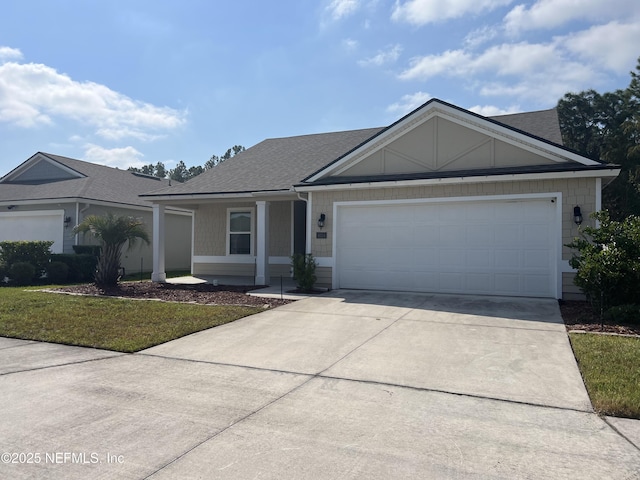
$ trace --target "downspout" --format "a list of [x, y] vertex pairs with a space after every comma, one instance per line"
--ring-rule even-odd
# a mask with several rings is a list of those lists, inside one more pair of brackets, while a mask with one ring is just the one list
[[[83, 214], [89, 207], [90, 209], [90, 204], [87, 203], [80, 211], [79, 207], [80, 203], [76, 201], [76, 225], [80, 224], [81, 223], [80, 218], [80, 214]], [[75, 245], [79, 245], [79, 235], [80, 234], [76, 233], [74, 243]]]

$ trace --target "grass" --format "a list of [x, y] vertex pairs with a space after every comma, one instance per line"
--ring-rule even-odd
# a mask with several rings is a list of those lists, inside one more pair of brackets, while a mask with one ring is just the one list
[[607, 415], [640, 419], [640, 338], [578, 333], [569, 333], [570, 340], [588, 392], [594, 407], [598, 413]]
[[76, 296], [40, 292], [11, 287], [1, 287], [0, 292], [0, 336], [67, 344], [125, 352], [134, 352], [205, 329], [224, 324], [261, 311], [259, 307], [201, 305]]

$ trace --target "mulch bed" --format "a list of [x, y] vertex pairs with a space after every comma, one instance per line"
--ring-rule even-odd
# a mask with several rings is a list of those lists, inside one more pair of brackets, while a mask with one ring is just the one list
[[75, 294], [118, 297], [141, 299], [152, 299], [175, 302], [223, 305], [240, 305], [259, 306], [272, 308], [286, 304], [292, 301], [246, 295], [250, 291], [263, 287], [249, 286], [214, 286], [210, 284], [180, 285], [149, 282], [123, 282], [116, 287], [103, 289], [91, 284], [56, 288], [54, 291]]
[[640, 324], [612, 324], [606, 322], [602, 325], [598, 316], [587, 302], [583, 301], [560, 301], [560, 308], [562, 317], [568, 331], [580, 330], [580, 331], [630, 335], [636, 335], [640, 336]]

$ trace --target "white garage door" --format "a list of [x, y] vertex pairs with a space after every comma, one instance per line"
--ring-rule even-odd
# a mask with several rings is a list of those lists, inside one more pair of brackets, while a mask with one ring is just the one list
[[64, 210], [55, 210], [52, 211], [10, 212], [4, 213], [0, 213], [0, 241], [39, 240], [44, 240], [55, 241], [50, 250], [54, 253], [62, 253], [63, 250]]
[[555, 297], [557, 233], [554, 228], [557, 204], [548, 199], [517, 201], [498, 201], [339, 206], [337, 210], [336, 259], [336, 278], [339, 288], [504, 295], [517, 296]]

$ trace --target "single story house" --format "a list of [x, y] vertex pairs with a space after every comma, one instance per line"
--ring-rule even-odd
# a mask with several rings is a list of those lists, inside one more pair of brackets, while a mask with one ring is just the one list
[[[152, 217], [152, 205], [141, 199], [138, 195], [170, 185], [168, 180], [51, 154], [38, 152], [0, 179], [0, 241], [11, 240], [53, 240], [52, 253], [73, 253], [73, 246], [96, 243], [93, 239], [73, 233], [73, 227], [90, 214], [100, 215], [108, 212], [140, 218], [144, 221], [151, 237]], [[166, 245], [166, 265], [172, 269], [189, 269], [191, 261], [192, 225], [192, 212], [179, 208], [167, 209], [167, 234], [163, 239]], [[152, 270], [152, 246], [140, 245], [123, 253], [122, 265], [127, 271]]]
[[[154, 229], [164, 231], [165, 208], [185, 208], [194, 210], [194, 241], [191, 272], [195, 275], [255, 275], [256, 284], [268, 284], [272, 275], [290, 275], [290, 256], [294, 253], [311, 253], [316, 260], [319, 287], [568, 298], [578, 293], [568, 261], [572, 254], [565, 244], [578, 234], [578, 223], [591, 224], [589, 214], [601, 208], [601, 189], [619, 174], [619, 168], [580, 155], [563, 147], [556, 109], [487, 118], [434, 98], [388, 127], [271, 139], [266, 140], [184, 184], [177, 184], [141, 196], [154, 204]], [[164, 235], [155, 236], [154, 281], [165, 280]]]

